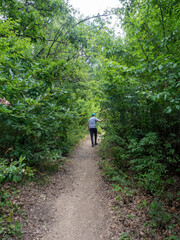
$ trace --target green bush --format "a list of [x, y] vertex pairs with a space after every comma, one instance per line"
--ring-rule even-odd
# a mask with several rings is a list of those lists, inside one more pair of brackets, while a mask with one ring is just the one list
[[130, 143], [128, 147], [128, 152], [132, 159], [131, 161], [130, 159], [130, 169], [136, 172], [137, 174], [137, 178], [140, 184], [145, 187], [146, 190], [151, 192], [152, 193], [156, 194], [158, 193], [162, 193], [164, 189], [164, 181], [167, 171], [166, 167], [163, 163], [163, 159], [162, 148], [159, 140], [156, 133], [151, 132], [147, 134], [139, 142], [138, 139], [130, 139]]
[[160, 202], [156, 199], [154, 199], [154, 200], [149, 206], [149, 215], [152, 220], [152, 223], [154, 227], [157, 227], [164, 228], [168, 223], [171, 219], [172, 218], [171, 214], [168, 213], [165, 209], [162, 203]]
[[[24, 175], [26, 170], [25, 171], [26, 166], [25, 162], [25, 158], [24, 158], [21, 156], [18, 161], [13, 161], [10, 163], [5, 159], [0, 159], [0, 182], [3, 182], [5, 180], [15, 182], [20, 182], [22, 180], [23, 176]], [[29, 173], [30, 175], [30, 170]]]
[[12, 194], [12, 190], [15, 190], [13, 189], [8, 190], [2, 189], [0, 189], [0, 196], [1, 194], [0, 203], [0, 236], [2, 240], [10, 239], [8, 238], [11, 236], [16, 236], [17, 238], [21, 238], [21, 228], [22, 224], [18, 223], [15, 219], [16, 214], [19, 209], [19, 207], [17, 204], [13, 204], [12, 199], [11, 201], [12, 195], [14, 195], [16, 195], [16, 189], [13, 194]]

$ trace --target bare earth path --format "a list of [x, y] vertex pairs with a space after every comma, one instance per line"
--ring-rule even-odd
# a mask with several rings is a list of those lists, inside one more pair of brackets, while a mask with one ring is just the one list
[[[150, 196], [135, 189], [132, 196], [118, 192], [117, 194], [111, 191], [112, 186], [102, 178], [98, 165], [99, 159], [97, 149], [90, 146], [90, 138], [88, 137], [82, 141], [75, 149], [65, 165], [60, 171], [52, 175], [49, 182], [39, 187], [31, 181], [28, 185], [21, 185], [20, 194], [13, 200], [21, 206], [27, 217], [21, 217], [18, 221], [23, 223], [21, 240], [119, 240], [120, 238], [129, 239], [130, 233], [133, 237], [132, 240], [164, 240], [167, 233], [161, 230], [149, 235], [149, 229], [144, 229], [144, 224], [149, 220], [148, 207], [140, 209], [140, 205], [144, 200], [148, 205], [152, 200]], [[119, 201], [115, 200], [118, 193]], [[15, 240], [13, 237], [7, 240]]]
[[65, 188], [54, 203], [55, 209], [56, 209], [53, 224], [52, 224], [48, 233], [43, 239], [48, 240], [96, 240], [105, 239], [105, 234], [107, 238], [106, 228], [108, 211], [107, 206], [104, 201], [102, 195], [103, 181], [98, 168], [97, 161], [98, 155], [97, 157], [96, 149], [91, 147], [89, 138], [86, 138], [86, 140], [82, 142], [80, 146], [76, 148], [69, 160], [72, 168], [72, 175], [67, 177], [70, 179], [66, 179], [66, 184]]

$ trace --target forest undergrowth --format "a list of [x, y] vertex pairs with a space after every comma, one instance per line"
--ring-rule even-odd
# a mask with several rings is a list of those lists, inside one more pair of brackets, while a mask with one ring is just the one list
[[[6, 238], [20, 234], [20, 223], [16, 222], [16, 213], [20, 210], [17, 205], [13, 204], [14, 184], [22, 184], [25, 179], [33, 180], [39, 173], [43, 176], [43, 171], [57, 169], [64, 161], [64, 157], [73, 147], [86, 131], [88, 119], [93, 111], [105, 119], [103, 127], [106, 133], [102, 142], [103, 168], [107, 169], [107, 174], [111, 180], [116, 182], [113, 190], [129, 192], [129, 179], [138, 188], [154, 198], [147, 206], [149, 217], [148, 227], [152, 229], [172, 229], [168, 239], [177, 239], [177, 230], [180, 224], [178, 219], [180, 190], [178, 189], [179, 179], [180, 120], [179, 116], [180, 104], [179, 80], [180, 74], [179, 57], [179, 5], [177, 0], [121, 0], [121, 7], [106, 11], [101, 15], [86, 17], [77, 14], [73, 7], [61, 0], [30, 1], [2, 0], [0, 4], [0, 134], [0, 176], [1, 190], [0, 210], [1, 238]], [[121, 34], [109, 27], [112, 14], [117, 16]], [[121, 184], [128, 185], [126, 190]], [[147, 203], [142, 201], [142, 207]]]
[[[171, 239], [178, 240], [180, 236], [179, 235], [179, 187], [180, 182], [178, 176], [172, 178], [172, 177], [167, 178], [163, 183], [164, 187], [163, 191], [159, 192], [158, 189], [152, 192], [147, 190], [145, 184], [139, 180], [137, 176], [133, 171], [126, 168], [119, 168], [114, 161], [111, 154], [107, 150], [107, 143], [102, 142], [99, 152], [101, 156], [99, 164], [102, 174], [107, 181], [110, 182], [111, 188], [111, 195], [114, 200], [113, 205], [114, 210], [118, 215], [117, 219], [122, 222], [124, 222], [126, 227], [129, 226], [125, 231], [121, 233], [121, 239], [137, 239], [138, 236], [143, 239], [165, 239], [169, 240]], [[126, 206], [127, 211], [123, 210]]]

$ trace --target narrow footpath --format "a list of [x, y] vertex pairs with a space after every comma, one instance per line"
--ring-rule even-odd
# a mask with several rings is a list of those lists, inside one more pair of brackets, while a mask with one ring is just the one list
[[[16, 200], [27, 215], [18, 221], [23, 223], [22, 228], [22, 240], [118, 240], [122, 239], [145, 240], [164, 240], [168, 233], [161, 229], [151, 233], [151, 229], [144, 229], [144, 223], [149, 222], [148, 207], [140, 208], [140, 204], [144, 203], [150, 204], [146, 201], [152, 201], [151, 197], [145, 193], [138, 192], [134, 189], [133, 196], [118, 192], [119, 201], [116, 200], [117, 195], [112, 191], [112, 186], [103, 179], [98, 164], [99, 159], [97, 147], [91, 147], [89, 135], [76, 147], [70, 157], [66, 159], [66, 164], [55, 174], [53, 174], [48, 183], [39, 186], [31, 181], [28, 185], [22, 185], [21, 194]], [[7, 240], [15, 240], [12, 237]], [[134, 236], [130, 239], [130, 234]]]
[[97, 240], [104, 239], [108, 236], [107, 230], [107, 226], [108, 213], [107, 204], [104, 200], [103, 194], [103, 186], [104, 182], [99, 171], [97, 162], [98, 158], [97, 152], [95, 147], [91, 147], [89, 138], [86, 138], [86, 140], [82, 142], [80, 146], [77, 147], [69, 159], [68, 159], [71, 169], [72, 167], [71, 176], [67, 176], [65, 189], [63, 191], [59, 196], [54, 203], [55, 211], [54, 221], [50, 228], [48, 234], [42, 239], [47, 240]]

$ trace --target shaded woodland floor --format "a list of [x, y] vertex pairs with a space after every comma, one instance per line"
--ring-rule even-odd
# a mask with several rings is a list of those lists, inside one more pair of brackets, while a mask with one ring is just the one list
[[99, 158], [97, 148], [99, 147], [92, 148], [90, 144], [90, 140], [88, 136], [77, 146], [67, 160], [65, 166], [57, 173], [49, 178], [49, 182], [42, 186], [38, 186], [33, 183], [29, 185], [24, 185], [20, 194], [15, 201], [19, 203], [25, 214], [19, 220], [23, 222], [22, 231], [22, 240], [36, 240], [40, 239], [49, 240], [108, 240], [131, 239], [136, 240], [165, 239], [166, 233], [156, 231], [155, 233], [148, 236], [147, 231], [143, 229], [144, 224], [148, 219], [148, 215], [146, 209], [140, 209], [139, 206], [143, 200], [150, 200], [150, 196], [140, 194], [135, 192], [132, 197], [122, 196], [118, 202], [116, 199], [116, 193], [112, 192], [112, 186], [102, 176], [101, 171], [98, 165]]

